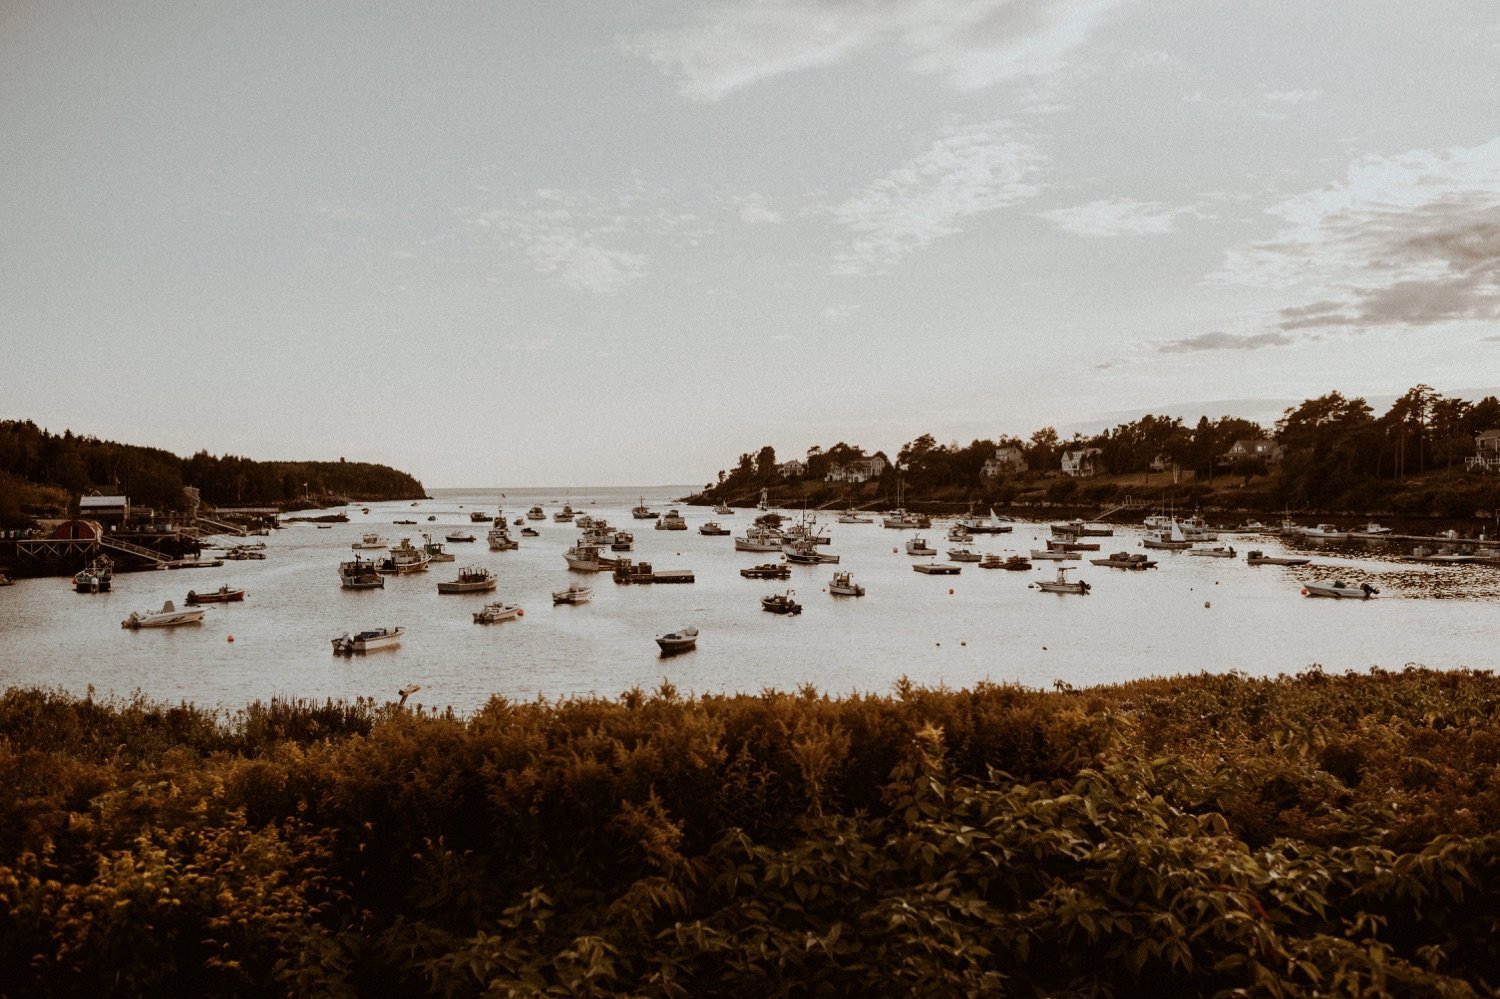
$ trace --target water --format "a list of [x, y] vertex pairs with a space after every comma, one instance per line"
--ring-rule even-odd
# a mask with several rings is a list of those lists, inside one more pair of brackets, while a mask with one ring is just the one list
[[[434, 499], [349, 508], [350, 522], [325, 529], [298, 523], [266, 536], [266, 561], [227, 562], [222, 568], [120, 574], [109, 594], [79, 595], [61, 578], [26, 580], [0, 591], [0, 684], [48, 686], [231, 707], [274, 696], [393, 699], [406, 684], [422, 685], [413, 702], [468, 712], [494, 694], [520, 699], [649, 690], [669, 679], [682, 693], [747, 692], [812, 685], [822, 692], [888, 692], [903, 675], [921, 685], [963, 687], [987, 680], [1047, 688], [1059, 680], [1079, 686], [1185, 672], [1238, 670], [1257, 675], [1323, 668], [1495, 667], [1500, 615], [1500, 568], [1397, 563], [1385, 545], [1357, 543], [1311, 550], [1320, 570], [1246, 565], [1244, 551], [1286, 552], [1273, 538], [1232, 538], [1240, 558], [1223, 560], [1156, 551], [1160, 569], [1126, 573], [1075, 561], [1070, 576], [1091, 582], [1089, 596], [1042, 594], [1027, 583], [1054, 575], [1056, 563], [1038, 562], [1026, 574], [964, 566], [959, 576], [918, 575], [902, 544], [915, 533], [946, 552], [946, 521], [919, 533], [837, 523], [835, 510], [818, 514], [841, 565], [793, 566], [791, 580], [745, 580], [737, 571], [777, 556], [733, 551], [733, 538], [700, 536], [696, 527], [712, 518], [742, 535], [754, 511], [717, 518], [708, 508], [679, 507], [691, 529], [670, 533], [629, 517], [639, 489], [435, 491]], [[695, 584], [631, 586], [567, 570], [561, 555], [579, 532], [550, 518], [563, 502], [636, 536], [632, 558], [662, 568], [692, 568]], [[388, 578], [384, 590], [344, 591], [335, 571], [364, 531], [394, 542], [430, 531], [436, 539], [460, 526], [478, 540], [446, 546], [459, 557], [421, 574]], [[204, 624], [173, 629], [123, 630], [122, 618], [223, 584], [245, 587], [244, 603], [208, 605]], [[511, 521], [538, 502], [549, 515], [515, 552], [490, 552], [471, 510], [493, 513], [501, 503]], [[344, 631], [401, 624], [409, 629], [400, 647], [347, 658], [331, 655], [330, 639]], [[1372, 582], [1383, 594], [1369, 602], [1304, 599], [1301, 581], [1334, 578]], [[439, 596], [435, 585], [471, 563], [495, 569], [500, 585], [491, 594]], [[1011, 535], [977, 536], [968, 548], [1005, 554], [1043, 547], [1047, 523], [1021, 523]], [[659, 655], [654, 636], [690, 623], [702, 632], [697, 650], [666, 659]], [[526, 615], [512, 622], [478, 626], [471, 613], [491, 599], [520, 602]], [[786, 618], [761, 611], [759, 597], [790, 588], [805, 610]], [[593, 583], [592, 603], [554, 606], [549, 594], [577, 578]], [[850, 571], [868, 590], [862, 598], [832, 597], [824, 590], [835, 569]], [[1139, 528], [1116, 528], [1116, 537], [1098, 539], [1103, 551], [1139, 550]], [[663, 512], [687, 486], [646, 491], [647, 504]]]

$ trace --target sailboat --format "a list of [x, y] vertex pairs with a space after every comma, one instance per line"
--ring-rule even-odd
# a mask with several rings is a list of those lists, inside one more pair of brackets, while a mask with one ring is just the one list
[[1188, 540], [1175, 517], [1170, 518], [1170, 526], [1148, 534], [1142, 541], [1142, 545], [1147, 548], [1174, 550], [1188, 549], [1192, 547], [1192, 541]]

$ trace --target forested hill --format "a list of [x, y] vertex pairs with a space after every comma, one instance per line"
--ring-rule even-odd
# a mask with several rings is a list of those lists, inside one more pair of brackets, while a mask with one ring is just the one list
[[184, 486], [198, 487], [202, 500], [215, 505], [268, 505], [292, 502], [302, 498], [334, 495], [363, 500], [420, 498], [426, 495], [422, 483], [408, 474], [381, 464], [344, 461], [258, 461], [231, 455], [216, 456], [202, 450], [187, 459], [161, 449], [106, 441], [65, 431], [58, 436], [28, 421], [0, 421], [0, 515], [4, 512], [7, 495], [13, 497], [29, 486], [53, 487], [72, 498], [93, 488], [103, 493], [124, 492], [134, 504], [169, 509], [182, 506]]

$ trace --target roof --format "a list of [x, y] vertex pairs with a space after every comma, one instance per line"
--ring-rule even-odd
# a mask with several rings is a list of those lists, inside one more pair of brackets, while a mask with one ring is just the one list
[[117, 496], [81, 496], [79, 503], [80, 510], [87, 509], [112, 508], [128, 506], [128, 497], [123, 495]]

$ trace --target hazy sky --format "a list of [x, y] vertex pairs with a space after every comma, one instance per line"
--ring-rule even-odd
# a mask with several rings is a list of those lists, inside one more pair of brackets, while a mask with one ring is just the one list
[[922, 432], [959, 442], [1206, 400], [1255, 419], [1253, 400], [1398, 393], [1421, 381], [1447, 392], [1500, 378], [1500, 4], [1476, 2], [1180, 0], [924, 0], [535, 3], [0, 1], [0, 416], [179, 452], [389, 462], [434, 485], [700, 483], [767, 442], [784, 458], [841, 441], [891, 453]]

